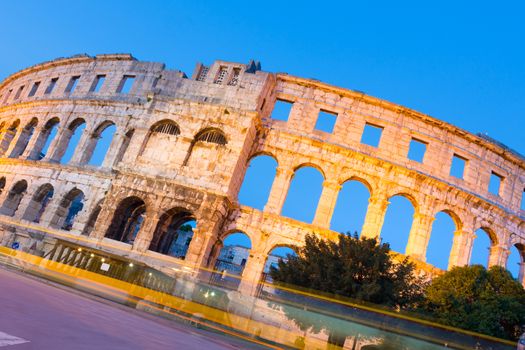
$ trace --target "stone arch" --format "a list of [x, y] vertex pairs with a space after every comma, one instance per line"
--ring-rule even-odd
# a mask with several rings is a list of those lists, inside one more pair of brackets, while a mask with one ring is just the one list
[[344, 233], [349, 232], [352, 234], [356, 231], [359, 235], [364, 223], [369, 201], [372, 195], [372, 186], [364, 179], [357, 176], [351, 176], [341, 183], [338, 193], [330, 223], [330, 229], [335, 231]]
[[9, 156], [11, 158], [17, 158], [23, 154], [27, 147], [35, 131], [36, 127], [38, 123], [38, 119], [35, 117], [30, 120], [30, 122], [21, 130], [15, 145], [11, 152]]
[[[299, 247], [295, 245], [282, 243], [283, 244], [279, 244], [273, 245], [266, 255], [266, 257], [260, 281], [264, 283], [274, 283], [269, 273], [271, 266], [276, 267], [280, 259], [286, 260], [288, 257], [288, 255], [293, 255], [297, 256]], [[263, 291], [265, 286], [262, 286]]]
[[490, 252], [491, 247], [498, 245], [498, 240], [497, 236], [494, 231], [490, 228], [486, 226], [482, 226], [475, 230], [474, 230], [476, 237], [473, 242], [469, 261], [471, 265], [478, 264], [487, 267], [489, 262]]
[[326, 174], [324, 170], [320, 165], [310, 162], [304, 162], [292, 168], [293, 172], [295, 173], [303, 168], [311, 168], [316, 169], [322, 176], [324, 181], [325, 179], [326, 181]]
[[102, 208], [102, 203], [105, 199], [100, 199], [93, 209], [81, 233], [81, 234], [85, 236], [89, 236], [95, 226], [97, 220]]
[[146, 210], [146, 205], [143, 199], [135, 196], [131, 196], [125, 198], [120, 201], [115, 211], [110, 225], [105, 233], [105, 237], [111, 239], [130, 244], [133, 244], [143, 223]]
[[250, 256], [250, 252], [252, 248], [252, 241], [249, 235], [242, 231], [236, 230], [230, 231], [226, 233], [222, 234], [216, 243], [213, 249], [217, 257], [214, 263], [214, 270], [216, 271], [211, 278], [212, 283], [220, 285], [225, 288], [237, 290], [239, 286], [244, 269]]
[[181, 133], [179, 125], [174, 121], [170, 119], [163, 119], [153, 124], [150, 128], [141, 148], [139, 155], [151, 160], [167, 164], [173, 158], [173, 154], [177, 152], [179, 137]]
[[185, 158], [183, 165], [192, 166], [198, 165], [200, 167], [208, 170], [213, 171], [217, 163], [219, 163], [224, 150], [228, 142], [226, 135], [221, 129], [213, 127], [209, 127], [203, 129], [196, 134], [191, 143]]
[[[282, 211], [282, 215], [297, 220], [309, 223], [312, 223], [315, 216], [321, 195], [325, 178], [319, 167], [313, 167], [308, 163], [304, 163], [294, 168], [294, 172], [287, 192]], [[305, 188], [309, 188], [309, 191], [304, 191]]]
[[436, 213], [427, 247], [426, 253], [426, 258], [427, 262], [435, 266], [444, 270], [447, 270], [450, 265], [450, 255], [453, 246], [455, 233], [462, 231], [463, 225], [462, 220], [456, 212], [448, 208], [446, 209], [442, 209]]
[[509, 256], [507, 260], [507, 264], [506, 268], [512, 275], [516, 279], [525, 287], [525, 243], [516, 243], [510, 246]]
[[40, 220], [46, 208], [53, 196], [54, 192], [54, 188], [49, 182], [38, 187], [33, 196], [27, 207], [23, 216], [23, 219], [33, 222], [37, 223], [41, 221]]
[[4, 154], [9, 148], [9, 147], [17, 132], [17, 130], [20, 124], [20, 119], [16, 119], [3, 133], [3, 135], [2, 139], [0, 143], [0, 150], [1, 154]]
[[160, 218], [149, 246], [149, 250], [182, 259], [185, 259], [189, 246], [193, 237], [196, 223], [195, 215], [186, 209], [176, 207], [165, 212]]
[[101, 166], [103, 163], [107, 153], [109, 151], [112, 141], [117, 130], [116, 124], [110, 120], [105, 120], [96, 127], [85, 145], [85, 151], [81, 158], [79, 163], [82, 164], [86, 163], [95, 166]]
[[70, 231], [73, 227], [74, 221], [79, 212], [83, 209], [84, 205], [84, 198], [85, 196], [83, 191], [76, 187], [75, 187], [66, 193], [60, 202], [52, 219], [50, 225], [53, 227], [59, 228], [63, 230]]
[[56, 136], [58, 128], [60, 121], [58, 117], [53, 117], [47, 121], [41, 131], [29, 156], [29, 159], [36, 160], [40, 160], [45, 157], [51, 143]]
[[270, 153], [259, 153], [249, 158], [247, 169], [238, 195], [240, 204], [252, 207], [262, 211], [268, 200], [273, 183], [277, 172], [278, 164], [277, 158]]
[[84, 118], [77, 118], [70, 122], [65, 130], [57, 147], [57, 152], [56, 158], [60, 163], [65, 164], [69, 163], [72, 159], [79, 144], [87, 124]]
[[27, 190], [28, 184], [26, 180], [18, 180], [12, 187], [8, 194], [6, 199], [5, 199], [1, 209], [1, 214], [8, 216], [14, 216], [15, 212], [17, 211], [21, 201]]
[[409, 240], [411, 230], [414, 223], [414, 216], [417, 212], [418, 209], [416, 200], [413, 196], [403, 191], [404, 192], [393, 192], [388, 198], [388, 205], [385, 214], [384, 223], [381, 230], [380, 239], [382, 243], [389, 243], [391, 249], [399, 253], [403, 253], [406, 251]]

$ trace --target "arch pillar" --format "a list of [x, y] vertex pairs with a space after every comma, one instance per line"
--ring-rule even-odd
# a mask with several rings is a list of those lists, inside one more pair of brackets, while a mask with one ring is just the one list
[[2, 133], [0, 144], [0, 156], [3, 156], [7, 154], [7, 150], [11, 144], [16, 135], [18, 131], [18, 129], [12, 130], [10, 130], [7, 126], [6, 129], [1, 131]]
[[384, 220], [387, 208], [390, 203], [387, 198], [386, 192], [381, 192], [377, 191], [379, 192], [374, 194], [369, 198], [369, 203], [366, 214], [364, 223], [361, 232], [361, 237], [378, 239], [380, 235]]
[[142, 148], [143, 147], [149, 132], [149, 129], [143, 128], [135, 128], [127, 149], [122, 159], [122, 163], [130, 164], [134, 163], [141, 152]]
[[90, 159], [98, 140], [100, 137], [100, 135], [95, 137], [92, 130], [87, 130], [87, 126], [84, 130], [82, 135], [76, 147], [73, 155], [69, 163], [72, 165], [80, 166], [86, 164]]
[[416, 259], [422, 261], [426, 261], [426, 252], [428, 245], [432, 229], [433, 222], [435, 221], [435, 217], [426, 213], [418, 212], [413, 215], [413, 220], [410, 232], [406, 249], [405, 254], [411, 256]]
[[98, 201], [96, 199], [99, 197], [96, 192], [92, 193], [88, 193], [89, 197], [85, 195], [83, 201], [83, 206], [81, 211], [77, 215], [73, 224], [72, 232], [81, 233], [84, 229], [90, 217], [92, 211], [96, 205]]
[[46, 227], [57, 228], [52, 221], [60, 205], [60, 203], [64, 195], [65, 194], [59, 193], [58, 194], [58, 190], [49, 201], [44, 212], [41, 217], [39, 224]]
[[73, 131], [66, 127], [59, 126], [55, 137], [52, 141], [45, 156], [42, 160], [49, 162], [59, 162], [65, 153], [70, 140], [73, 134]]
[[286, 167], [278, 167], [276, 170], [276, 174], [272, 185], [269, 197], [267, 203], [264, 208], [264, 211], [273, 214], [280, 215], [286, 198], [288, 193], [289, 188], [295, 172], [291, 169]]
[[9, 145], [6, 150], [4, 155], [7, 157], [11, 157], [15, 148], [17, 147], [20, 139], [23, 136], [25, 127], [21, 124], [20, 124], [15, 133], [15, 134], [11, 140]]
[[473, 245], [476, 237], [475, 232], [474, 234], [473, 229], [469, 228], [470, 229], [461, 229], [454, 232], [453, 242], [449, 257], [448, 267], [449, 271], [453, 266], [467, 266], [469, 263]]
[[160, 219], [160, 215], [157, 211], [153, 211], [145, 214], [144, 221], [137, 235], [133, 244], [133, 250], [141, 252], [147, 251], [149, 247], [154, 234]]
[[114, 135], [104, 159], [101, 167], [104, 169], [110, 169], [113, 167], [123, 142], [125, 141], [125, 134], [117, 129]]
[[313, 224], [323, 228], [330, 229], [330, 224], [333, 214], [339, 193], [342, 187], [341, 185], [335, 182], [327, 181], [326, 180], [322, 183], [323, 187], [319, 202], [318, 203], [314, 219]]
[[115, 212], [122, 198], [118, 198], [116, 201], [113, 197], [110, 200], [109, 196], [103, 201], [100, 212], [93, 228], [89, 236], [90, 238], [99, 239], [103, 239], [112, 222]]
[[508, 256], [510, 255], [510, 249], [502, 245], [495, 245], [491, 246], [490, 251], [488, 265], [489, 268], [497, 265], [505, 268], [507, 263]]
[[518, 280], [522, 285], [525, 289], [525, 261], [523, 261], [519, 263], [519, 267]]
[[51, 131], [51, 129], [47, 130], [43, 125], [35, 128], [33, 135], [30, 139], [24, 151], [20, 157], [21, 159], [34, 160], [38, 159], [39, 152], [43, 148], [45, 141], [47, 137]]
[[23, 196], [18, 206], [18, 207], [13, 216], [13, 218], [17, 220], [21, 220], [22, 219], [26, 209], [28, 208], [33, 198], [34, 193], [38, 190], [37, 188], [34, 192], [33, 190], [30, 196], [29, 192], [29, 188], [24, 191]]
[[247, 261], [243, 271], [242, 276], [238, 290], [241, 293], [246, 295], [255, 296], [257, 291], [257, 287], [260, 281], [266, 262], [267, 255], [259, 251], [250, 251], [250, 255]]

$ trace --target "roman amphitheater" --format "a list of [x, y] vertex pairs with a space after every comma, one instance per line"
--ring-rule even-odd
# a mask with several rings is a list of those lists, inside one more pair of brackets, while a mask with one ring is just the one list
[[[525, 158], [494, 140], [475, 135], [416, 111], [358, 92], [299, 77], [264, 72], [258, 63], [242, 64], [218, 61], [209, 66], [198, 64], [191, 78], [180, 71], [166, 69], [163, 63], [142, 62], [126, 54], [65, 57], [30, 67], [8, 77], [0, 84], [0, 244], [43, 256], [60, 242], [70, 242], [137, 261], [167, 272], [180, 265], [190, 274], [214, 266], [225, 238], [233, 232], [245, 232], [252, 244], [242, 275], [241, 287], [253, 291], [254, 282], [259, 281], [268, 255], [276, 247], [300, 245], [308, 232], [332, 239], [338, 234], [329, 228], [341, 187], [347, 181], [360, 181], [371, 194], [361, 236], [379, 237], [390, 198], [401, 195], [411, 201], [415, 211], [405, 252], [423, 269], [433, 269], [425, 262], [433, 221], [440, 211], [452, 216], [456, 228], [449, 257], [449, 267], [468, 264], [478, 228], [489, 234], [491, 243], [488, 265], [506, 265], [510, 249], [517, 248], [521, 256], [520, 280], [525, 283], [523, 257], [525, 253], [525, 211], [522, 204], [525, 187]], [[312, 223], [303, 222], [280, 215], [295, 173], [306, 166], [317, 169], [323, 176], [322, 191]], [[258, 156], [271, 156], [278, 164], [264, 211], [239, 204], [238, 195], [250, 163]], [[92, 163], [101, 135], [111, 127], [115, 130], [102, 162]], [[329, 133], [315, 128], [319, 115], [327, 113], [336, 119]], [[188, 239], [173, 250], [183, 226], [192, 221], [197, 223]], [[288, 103], [292, 111], [282, 120], [271, 117], [276, 103]], [[368, 127], [380, 132], [378, 145], [368, 145], [361, 137]], [[424, 147], [424, 156], [418, 161], [407, 156], [414, 143]], [[460, 175], [450, 175], [454, 160], [464, 164]], [[489, 191], [490, 177], [498, 179], [497, 192]], [[68, 149], [76, 136], [78, 141], [68, 156]]]

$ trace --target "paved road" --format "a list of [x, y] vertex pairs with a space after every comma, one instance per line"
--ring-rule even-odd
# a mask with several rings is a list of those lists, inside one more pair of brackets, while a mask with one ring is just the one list
[[103, 302], [44, 282], [18, 273], [0, 268], [0, 348], [19, 350], [44, 350], [51, 349], [55, 350], [70, 349], [74, 350], [93, 349], [101, 350], [168, 349], [202, 349], [209, 350], [261, 348], [240, 340], [193, 328], [186, 325], [149, 316], [145, 317], [137, 312]]

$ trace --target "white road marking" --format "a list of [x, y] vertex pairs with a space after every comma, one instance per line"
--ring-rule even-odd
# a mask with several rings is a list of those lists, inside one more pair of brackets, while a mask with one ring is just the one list
[[24, 339], [13, 336], [3, 332], [0, 332], [0, 347], [3, 347], [11, 345], [15, 345], [29, 342], [29, 341]]

